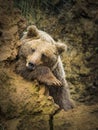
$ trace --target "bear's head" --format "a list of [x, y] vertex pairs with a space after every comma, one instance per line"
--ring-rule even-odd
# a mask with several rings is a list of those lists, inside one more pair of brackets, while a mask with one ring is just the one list
[[43, 40], [40, 38], [34, 38], [34, 39], [31, 37], [31, 39], [29, 35], [29, 38], [28, 35], [29, 34], [31, 35], [32, 37], [33, 35], [30, 34], [31, 33], [29, 32], [33, 33], [31, 32], [35, 33], [34, 32], [33, 30], [32, 32], [30, 27], [30, 31], [28, 30], [29, 33], [28, 33], [27, 33], [26, 38], [27, 39], [23, 39], [23, 44], [21, 46], [19, 54], [21, 58], [22, 57], [24, 58], [26, 63], [26, 67], [31, 70], [33, 70], [37, 67], [35, 66], [43, 65], [49, 67], [50, 69], [54, 68], [52, 67], [55, 66], [56, 62], [57, 63], [59, 55], [64, 51], [65, 51], [66, 47], [66, 45], [62, 43], [56, 42], [52, 43], [45, 40]]

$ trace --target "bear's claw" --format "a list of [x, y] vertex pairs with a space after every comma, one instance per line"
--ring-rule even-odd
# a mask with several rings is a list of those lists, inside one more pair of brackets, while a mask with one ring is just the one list
[[53, 85], [58, 87], [62, 87], [62, 83], [57, 79], [55, 79], [55, 82], [54, 80]]

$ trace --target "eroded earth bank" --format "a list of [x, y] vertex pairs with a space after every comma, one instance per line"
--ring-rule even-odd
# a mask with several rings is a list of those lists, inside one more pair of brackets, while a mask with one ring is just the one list
[[[0, 0], [0, 130], [66, 130], [98, 130], [98, 0], [91, 0], [83, 1], [85, 0], [63, 1], [51, 1], [52, 4], [51, 9], [49, 5], [43, 12], [43, 8], [36, 8], [36, 17], [32, 15], [32, 19], [26, 20], [20, 10], [16, 9], [13, 5], [13, 1], [9, 0], [4, 1]], [[48, 89], [44, 85], [40, 85], [36, 80], [31, 82], [26, 80], [15, 72], [13, 69], [16, 60], [19, 47], [21, 45], [20, 38], [22, 34], [26, 27], [31, 21], [39, 28], [45, 31], [51, 35], [55, 40], [60, 39], [68, 45], [68, 51], [62, 55], [62, 60], [63, 62], [67, 80], [70, 87], [71, 95], [72, 99], [74, 100], [76, 105], [74, 109], [66, 111], [60, 110], [58, 105], [54, 103], [53, 98], [47, 94]], [[41, 5], [42, 7], [45, 5]]]

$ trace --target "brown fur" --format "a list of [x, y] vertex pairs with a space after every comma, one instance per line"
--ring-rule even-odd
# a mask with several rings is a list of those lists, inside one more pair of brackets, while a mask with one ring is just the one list
[[45, 85], [52, 86], [57, 86], [61, 87], [62, 85], [62, 84], [53, 74], [50, 69], [46, 66], [37, 66], [35, 70], [31, 71], [26, 68], [25, 64], [25, 60], [21, 59], [17, 62], [15, 69], [17, 73], [21, 74], [21, 77], [22, 75], [25, 79], [32, 80], [37, 79], [40, 83], [44, 83]]
[[[20, 74], [25, 78], [30, 80], [37, 79], [38, 81], [43, 83], [47, 85], [50, 85], [49, 90], [51, 96], [53, 96], [54, 100], [59, 106], [65, 110], [69, 109], [73, 107], [73, 105], [70, 99], [69, 87], [67, 83], [64, 70], [60, 56], [61, 53], [66, 50], [66, 48], [65, 44], [58, 42], [58, 43], [54, 41], [52, 37], [46, 33], [40, 30], [39, 30], [33, 25], [34, 26], [29, 26], [26, 33], [24, 35], [21, 40], [22, 42], [19, 53], [19, 59], [17, 63], [16, 70], [19, 74]], [[63, 86], [61, 87], [53, 87], [55, 86]]]

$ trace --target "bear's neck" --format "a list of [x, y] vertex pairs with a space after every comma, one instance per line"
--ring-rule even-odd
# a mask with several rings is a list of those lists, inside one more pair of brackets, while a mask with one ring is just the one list
[[55, 64], [54, 63], [54, 67], [53, 65], [51, 71], [52, 69], [52, 73], [57, 67], [59, 63], [60, 57], [59, 55], [58, 58]]
[[66, 80], [65, 79], [66, 77], [64, 76], [66, 76], [63, 66], [60, 56], [59, 56], [57, 61], [53, 67], [52, 73], [53, 71], [53, 73], [57, 78], [58, 79], [63, 83], [63, 85], [67, 87], [68, 85]]

